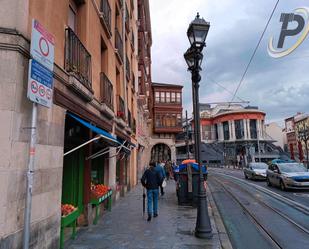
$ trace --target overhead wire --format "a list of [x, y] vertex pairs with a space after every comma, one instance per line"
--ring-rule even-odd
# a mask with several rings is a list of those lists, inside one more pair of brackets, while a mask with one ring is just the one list
[[[217, 82], [208, 76], [207, 76], [209, 80], [213, 82], [213, 83], [217, 85], [223, 89], [227, 92], [231, 94], [231, 95], [235, 94], [233, 92]], [[236, 97], [236, 98], [243, 102], [245, 102], [247, 101], [237, 96]]]
[[277, 0], [277, 1], [273, 9], [269, 18], [263, 31], [257, 44], [251, 57], [239, 82], [231, 100], [231, 102], [233, 101], [244, 79], [246, 75], [252, 61], [263, 38], [266, 31], [271, 20], [275, 11], [280, 0]]

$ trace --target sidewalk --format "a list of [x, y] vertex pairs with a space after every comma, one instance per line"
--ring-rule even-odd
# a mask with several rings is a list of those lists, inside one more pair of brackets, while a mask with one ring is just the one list
[[165, 195], [159, 198], [159, 216], [152, 219], [150, 223], [146, 221], [147, 215], [147, 209], [143, 218], [142, 213], [142, 187], [139, 185], [129, 192], [125, 197], [121, 199], [113, 206], [112, 211], [105, 214], [99, 221], [97, 225], [81, 229], [78, 233], [77, 240], [72, 240], [67, 242], [65, 248], [72, 249], [105, 249], [109, 248], [116, 249], [136, 249], [140, 248], [155, 249], [166, 249], [170, 248], [172, 249], [227, 248], [232, 248], [230, 244], [220, 217], [214, 205], [210, 194], [208, 192], [208, 197], [210, 204], [209, 211], [213, 232], [213, 238], [210, 240], [197, 239], [194, 235], [194, 231], [196, 219], [196, 209], [189, 207], [178, 206], [175, 191], [175, 181], [169, 180], [165, 191]]

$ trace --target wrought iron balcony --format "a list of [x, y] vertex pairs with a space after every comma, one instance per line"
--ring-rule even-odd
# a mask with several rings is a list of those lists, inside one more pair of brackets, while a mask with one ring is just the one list
[[65, 70], [68, 72], [72, 72], [80, 81], [84, 85], [91, 90], [91, 56], [77, 36], [71, 28], [68, 28], [64, 31], [66, 32], [65, 49]]
[[136, 120], [134, 117], [133, 121], [132, 128], [133, 133], [136, 134]]
[[125, 20], [125, 26], [127, 33], [128, 33], [130, 29], [129, 20], [130, 16], [128, 15], [130, 15], [128, 9], [127, 4], [125, 4], [125, 9], [126, 13]]
[[128, 124], [131, 129], [132, 127], [132, 118], [131, 113], [128, 109]]
[[127, 56], [126, 57], [126, 74], [127, 80], [130, 80], [130, 62]]
[[101, 86], [101, 102], [106, 104], [112, 111], [114, 111], [113, 94], [113, 86], [112, 84], [106, 75], [102, 72], [100, 76]]
[[115, 30], [115, 47], [120, 58], [120, 59], [122, 63], [123, 57], [123, 42], [120, 34], [117, 28]]
[[135, 38], [133, 30], [131, 32], [131, 37], [130, 42], [131, 40], [131, 46], [134, 51], [135, 49]]
[[111, 8], [109, 4], [108, 0], [101, 0], [101, 3], [100, 10], [102, 14], [102, 17], [106, 26], [106, 27], [111, 34]]
[[117, 95], [117, 117], [119, 117], [123, 119], [124, 121], [125, 119], [125, 105], [124, 101], [120, 95]]

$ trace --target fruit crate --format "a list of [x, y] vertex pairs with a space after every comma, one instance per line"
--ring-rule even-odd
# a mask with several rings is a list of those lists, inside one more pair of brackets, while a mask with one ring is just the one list
[[108, 199], [108, 211], [111, 211], [112, 201], [112, 190], [109, 190], [106, 194], [98, 198], [94, 197], [92, 197], [90, 203], [94, 205], [95, 205], [95, 217], [93, 223], [93, 224], [97, 224], [99, 216], [99, 205], [104, 201]]
[[61, 217], [61, 226], [60, 243], [60, 248], [63, 249], [64, 241], [64, 228], [70, 226], [72, 226], [72, 233], [71, 238], [74, 239], [75, 239], [76, 235], [76, 221], [80, 214], [78, 208], [77, 208], [69, 214]]
[[109, 198], [112, 194], [112, 190], [109, 190], [107, 193], [102, 196], [98, 198], [94, 197], [91, 198], [91, 204], [98, 205], [104, 201], [105, 200]]

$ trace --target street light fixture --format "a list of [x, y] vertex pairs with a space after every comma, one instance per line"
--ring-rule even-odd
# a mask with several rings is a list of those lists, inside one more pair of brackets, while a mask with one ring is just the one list
[[200, 134], [200, 119], [199, 96], [199, 83], [201, 79], [200, 73], [202, 60], [203, 58], [202, 51], [205, 46], [205, 40], [209, 30], [210, 24], [200, 17], [198, 12], [196, 18], [191, 22], [187, 31], [187, 35], [191, 45], [191, 47], [185, 52], [184, 57], [188, 65], [188, 69], [192, 75], [192, 90], [193, 102], [194, 124], [195, 148], [195, 155], [196, 161], [199, 166], [199, 183], [198, 196], [197, 217], [195, 231], [195, 236], [201, 238], [205, 238], [210, 239], [212, 236], [212, 230], [210, 220], [208, 213], [208, 208], [206, 194], [206, 190], [204, 184], [204, 178], [202, 170], [202, 166], [200, 154], [201, 135]]

